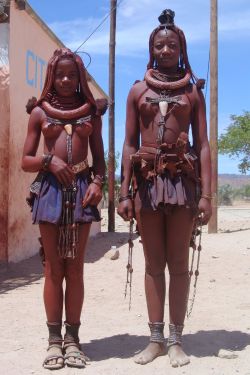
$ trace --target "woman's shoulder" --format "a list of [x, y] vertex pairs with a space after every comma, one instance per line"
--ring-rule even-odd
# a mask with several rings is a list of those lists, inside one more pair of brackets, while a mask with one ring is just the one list
[[188, 96], [191, 101], [191, 102], [196, 103], [198, 100], [199, 102], [202, 96], [203, 98], [203, 91], [202, 93], [203, 86], [199, 86], [201, 85], [197, 82], [198, 83], [189, 83], [186, 88], [185, 92], [187, 96]]
[[129, 95], [135, 98], [136, 99], [144, 92], [147, 87], [146, 81], [142, 80], [142, 81], [136, 80], [130, 90]]
[[37, 106], [33, 108], [30, 114], [30, 120], [35, 122], [37, 123], [41, 123], [46, 119], [46, 115], [44, 111], [40, 106]]

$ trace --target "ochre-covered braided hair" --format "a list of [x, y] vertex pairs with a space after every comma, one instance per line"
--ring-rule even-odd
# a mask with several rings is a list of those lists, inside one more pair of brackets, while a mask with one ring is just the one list
[[181, 49], [179, 60], [179, 68], [183, 69], [186, 72], [190, 72], [192, 81], [201, 86], [206, 82], [203, 80], [198, 80], [194, 74], [191, 68], [188, 57], [186, 39], [183, 31], [178, 27], [174, 23], [174, 19], [175, 13], [169, 9], [165, 9], [159, 17], [160, 25], [152, 31], [149, 40], [149, 55], [150, 59], [147, 65], [147, 69], [157, 68], [155, 58], [153, 53], [154, 41], [155, 35], [161, 30], [171, 30], [177, 34], [180, 42], [180, 51]]
[[81, 104], [88, 102], [93, 105], [94, 109], [96, 106], [96, 102], [89, 88], [87, 81], [86, 74], [86, 70], [84, 66], [83, 62], [79, 55], [73, 53], [70, 49], [66, 48], [55, 49], [53, 56], [50, 59], [48, 63], [44, 85], [43, 90], [39, 99], [37, 101], [34, 97], [28, 101], [26, 108], [29, 114], [35, 106], [39, 106], [44, 101], [51, 102], [54, 92], [54, 88], [53, 84], [55, 75], [55, 71], [58, 61], [64, 59], [72, 59], [76, 64], [78, 69], [79, 75], [79, 83], [78, 94]]

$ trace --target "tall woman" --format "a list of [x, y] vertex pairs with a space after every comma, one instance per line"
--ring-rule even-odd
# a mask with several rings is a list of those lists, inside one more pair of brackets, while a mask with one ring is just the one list
[[[140, 364], [146, 364], [158, 356], [165, 354], [164, 335], [164, 311], [166, 286], [165, 279], [165, 268], [168, 267], [170, 277], [169, 290], [169, 334], [167, 346], [171, 364], [175, 367], [187, 364], [189, 360], [182, 347], [181, 339], [185, 316], [189, 286], [188, 262], [190, 241], [195, 219], [201, 214], [203, 225], [207, 223], [211, 215], [211, 168], [209, 144], [208, 145], [204, 97], [201, 90], [202, 80], [196, 80], [189, 63], [184, 33], [174, 23], [174, 11], [164, 10], [159, 18], [160, 24], [151, 34], [149, 40], [149, 52], [150, 58], [144, 80], [135, 84], [129, 92], [127, 103], [126, 133], [123, 150], [122, 165], [122, 178], [120, 202], [117, 212], [127, 221], [133, 217], [134, 210], [142, 240], [145, 259], [145, 289], [151, 335], [149, 345], [134, 360]], [[192, 148], [188, 139], [190, 127], [192, 132], [193, 143]], [[134, 194], [132, 197], [129, 189], [132, 177]]]
[[[85, 367], [86, 358], [80, 349], [78, 334], [84, 295], [83, 272], [84, 253], [92, 221], [99, 221], [100, 217], [96, 206], [102, 198], [102, 187], [105, 170], [103, 143], [101, 133], [101, 114], [105, 112], [106, 101], [99, 102], [100, 106], [95, 101], [89, 89], [86, 78], [86, 71], [80, 57], [67, 49], [57, 49], [48, 64], [44, 88], [39, 100], [29, 105], [30, 116], [23, 154], [22, 165], [23, 170], [27, 172], [40, 172], [31, 187], [30, 203], [32, 207], [32, 213], [33, 223], [39, 224], [45, 256], [45, 270], [44, 299], [49, 335], [48, 355], [44, 362], [44, 367], [51, 369], [61, 368], [66, 362], [68, 366], [79, 367]], [[88, 143], [93, 157], [92, 180], [90, 176], [90, 171], [87, 158], [88, 152]], [[44, 138], [44, 151], [42, 155], [36, 154], [42, 133]], [[65, 306], [65, 326], [66, 332], [63, 338], [61, 333], [63, 312]], [[63, 280], [65, 280], [65, 292], [63, 288]]]

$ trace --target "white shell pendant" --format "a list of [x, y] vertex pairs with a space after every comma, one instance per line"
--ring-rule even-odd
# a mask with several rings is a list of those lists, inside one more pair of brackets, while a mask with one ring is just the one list
[[65, 130], [68, 135], [72, 135], [72, 124], [66, 124], [64, 127]]
[[168, 102], [166, 101], [160, 101], [159, 103], [159, 107], [161, 115], [164, 117], [166, 116], [168, 108]]

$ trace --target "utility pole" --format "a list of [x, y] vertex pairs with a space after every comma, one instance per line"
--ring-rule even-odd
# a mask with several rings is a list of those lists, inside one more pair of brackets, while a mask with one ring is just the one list
[[209, 222], [208, 227], [208, 233], [217, 233], [217, 217], [218, 197], [217, 193], [218, 187], [218, 122], [218, 32], [217, 11], [218, 9], [217, 0], [211, 0], [210, 21], [210, 146], [211, 150], [212, 172], [212, 216]]
[[108, 206], [108, 232], [115, 232], [115, 191], [114, 187], [115, 181], [115, 150], [114, 139], [115, 133], [114, 129], [115, 121], [115, 55], [116, 33], [116, 12], [117, 0], [110, 0], [110, 7], [111, 11], [110, 16], [110, 31], [109, 54], [109, 141], [108, 164], [108, 197], [109, 201]]

